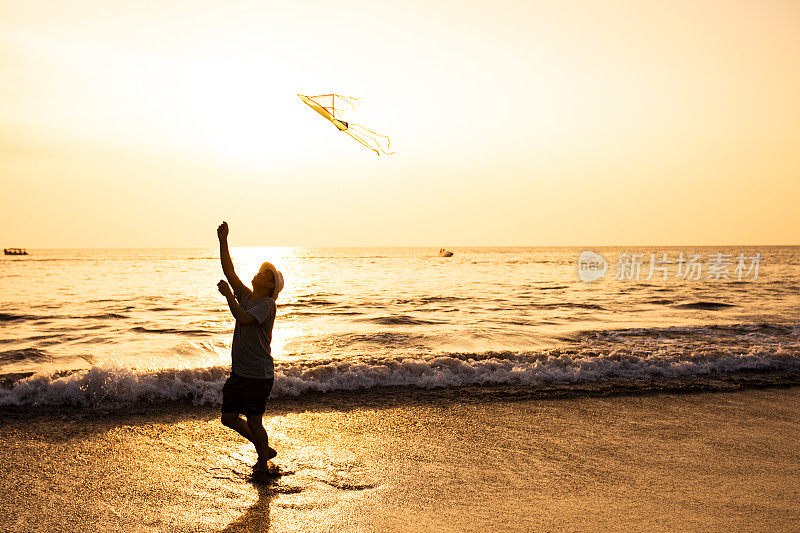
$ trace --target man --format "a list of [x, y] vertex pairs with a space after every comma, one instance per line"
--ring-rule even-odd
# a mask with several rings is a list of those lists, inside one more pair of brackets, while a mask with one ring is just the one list
[[276, 456], [277, 452], [269, 446], [267, 433], [261, 422], [267, 400], [273, 385], [273, 360], [271, 356], [270, 344], [276, 311], [276, 299], [284, 284], [282, 274], [270, 263], [264, 262], [252, 280], [253, 290], [249, 289], [236, 275], [230, 255], [227, 240], [229, 231], [227, 222], [223, 222], [217, 229], [220, 247], [220, 257], [223, 271], [228, 281], [220, 280], [217, 288], [226, 299], [231, 312], [236, 320], [231, 351], [232, 371], [223, 388], [222, 423], [234, 430], [254, 444], [259, 458], [253, 467], [254, 477], [267, 473], [269, 460]]

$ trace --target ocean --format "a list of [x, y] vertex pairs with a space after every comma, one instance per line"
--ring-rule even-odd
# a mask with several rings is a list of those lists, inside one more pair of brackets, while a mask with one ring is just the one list
[[31, 250], [30, 256], [0, 258], [0, 456], [0, 528], [4, 531], [244, 532], [371, 531], [784, 531], [796, 528], [800, 493], [800, 416], [796, 413], [800, 395], [800, 247], [675, 248], [456, 248], [448, 259], [427, 248], [238, 248], [231, 250], [238, 274], [247, 283], [263, 260], [272, 261], [286, 276], [272, 339], [276, 382], [263, 420], [277, 455], [269, 483], [251, 483], [254, 447], [220, 423], [221, 388], [229, 372], [233, 320], [215, 285], [222, 274], [216, 249], [150, 250]]
[[[270, 260], [284, 272], [287, 288], [280, 294], [271, 348], [277, 369], [273, 397], [396, 386], [424, 388], [507, 385], [554, 391], [585, 385], [649, 388], [660, 383], [697, 386], [699, 377], [721, 380], [752, 372], [777, 383], [797, 381], [800, 359], [800, 247], [592, 248], [609, 263], [605, 277], [589, 282], [581, 281], [578, 268], [579, 248], [455, 248], [453, 257], [440, 257], [437, 250], [422, 248], [233, 248], [232, 254], [239, 276], [248, 283], [262, 261]], [[217, 404], [228, 367], [233, 320], [215, 284], [222, 277], [217, 249], [114, 249], [110, 250], [32, 250], [30, 256], [0, 258], [0, 380], [0, 405], [34, 405], [113, 406], [141, 402], [189, 400], [196, 404]], [[679, 271], [678, 259], [694, 256], [701, 269], [689, 278]], [[622, 267], [627, 256], [642, 258], [639, 275]], [[747, 268], [736, 270], [738, 256]], [[761, 257], [754, 272], [751, 257]]]

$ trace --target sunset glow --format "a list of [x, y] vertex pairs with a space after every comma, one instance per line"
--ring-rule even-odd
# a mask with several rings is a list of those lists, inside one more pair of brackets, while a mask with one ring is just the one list
[[[130, 3], [89, 2], [61, 6], [37, 2], [0, 2], [1, 148], [1, 240], [8, 246], [61, 247], [205, 246], [209, 231], [226, 215], [239, 230], [237, 245], [272, 246], [373, 245], [797, 244], [800, 144], [800, 6], [785, 2], [641, 2], [626, 6], [580, 1], [561, 3], [462, 3], [456, 11], [446, 2], [394, 5], [355, 2], [302, 4], [163, 2], [157, 10]], [[307, 110], [295, 95], [333, 92], [361, 97], [363, 122], [391, 136], [396, 156], [377, 158]]]

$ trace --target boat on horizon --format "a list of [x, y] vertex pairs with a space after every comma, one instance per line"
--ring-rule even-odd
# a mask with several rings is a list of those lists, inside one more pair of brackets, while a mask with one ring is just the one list
[[4, 254], [7, 255], [29, 255], [27, 251], [25, 249], [17, 248], [4, 248]]
[[439, 256], [444, 257], [449, 257], [453, 256], [453, 252], [445, 249], [443, 248], [442, 247], [439, 251]]

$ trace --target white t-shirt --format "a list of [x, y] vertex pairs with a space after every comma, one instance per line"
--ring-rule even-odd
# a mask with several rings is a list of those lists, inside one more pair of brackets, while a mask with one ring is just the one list
[[271, 297], [264, 297], [254, 302], [252, 298], [253, 292], [245, 286], [241, 291], [235, 291], [235, 296], [240, 306], [257, 320], [257, 324], [248, 326], [237, 321], [235, 325], [232, 344], [232, 370], [237, 376], [262, 379], [273, 378], [273, 370], [274, 364], [271, 355], [270, 343], [276, 312], [276, 303]]

